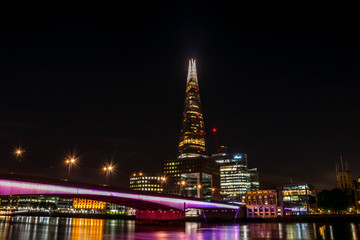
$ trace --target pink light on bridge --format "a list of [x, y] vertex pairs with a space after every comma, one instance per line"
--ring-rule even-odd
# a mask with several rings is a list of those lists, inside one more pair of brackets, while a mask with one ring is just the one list
[[80, 196], [90, 196], [94, 198], [104, 198], [116, 201], [120, 199], [124, 204], [138, 201], [145, 207], [149, 204], [153, 206], [155, 205], [160, 207], [165, 206], [173, 209], [184, 210], [184, 203], [187, 208], [197, 208], [201, 209], [208, 208], [217, 208], [238, 210], [240, 206], [233, 205], [224, 203], [208, 202], [197, 200], [184, 199], [175, 197], [153, 195], [146, 195], [139, 193], [129, 193], [117, 191], [110, 191], [95, 189], [64, 186], [49, 184], [10, 180], [6, 179], [0, 179], [0, 195], [57, 195]]

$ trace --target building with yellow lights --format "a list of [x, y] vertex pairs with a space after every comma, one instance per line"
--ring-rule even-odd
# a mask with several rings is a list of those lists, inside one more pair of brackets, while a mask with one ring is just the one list
[[283, 216], [283, 207], [278, 205], [278, 194], [276, 189], [266, 189], [268, 190], [246, 191], [246, 202], [247, 214], [247, 218], [274, 218], [279, 216]]
[[163, 192], [163, 183], [165, 180], [162, 176], [154, 175], [149, 174], [140, 172], [141, 173], [135, 173], [130, 176], [130, 189], [132, 190], [141, 191], [145, 191], [161, 193]]
[[82, 198], [74, 198], [73, 203], [73, 208], [78, 211], [80, 210], [84, 210], [88, 211], [90, 210], [95, 213], [100, 212], [102, 212], [106, 210], [106, 202]]

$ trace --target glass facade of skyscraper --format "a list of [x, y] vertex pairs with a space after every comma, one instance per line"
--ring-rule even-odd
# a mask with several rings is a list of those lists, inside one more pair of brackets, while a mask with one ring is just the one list
[[256, 168], [248, 169], [247, 162], [247, 154], [241, 153], [232, 155], [227, 153], [222, 152], [222, 153], [213, 154], [211, 157], [220, 165], [220, 175], [221, 195], [223, 200], [229, 202], [245, 202], [246, 191], [259, 190], [259, 182], [258, 173]]
[[203, 115], [200, 102], [199, 86], [197, 77], [196, 62], [193, 58], [189, 62], [186, 90], [182, 124], [180, 135], [180, 139], [178, 147], [178, 158], [205, 156], [206, 154], [206, 143], [204, 123]]

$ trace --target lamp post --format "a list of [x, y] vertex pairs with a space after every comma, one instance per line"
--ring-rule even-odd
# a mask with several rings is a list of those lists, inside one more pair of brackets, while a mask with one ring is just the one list
[[25, 151], [26, 150], [24, 150], [20, 147], [19, 147], [15, 149], [14, 154], [18, 159], [19, 163], [21, 163], [21, 158], [22, 158]]
[[179, 196], [181, 196], [181, 193], [183, 189], [186, 184], [187, 183], [183, 180], [176, 183], [179, 185]]
[[105, 173], [105, 182], [107, 183], [105, 183], [108, 187], [109, 185], [108, 180], [110, 176], [110, 175], [113, 171], [114, 170], [114, 166], [110, 164], [107, 164], [109, 165], [103, 167], [103, 169]]
[[70, 173], [71, 167], [76, 164], [76, 159], [73, 155], [72, 157], [70, 157], [65, 160], [65, 164], [67, 165], [67, 177], [69, 177]]

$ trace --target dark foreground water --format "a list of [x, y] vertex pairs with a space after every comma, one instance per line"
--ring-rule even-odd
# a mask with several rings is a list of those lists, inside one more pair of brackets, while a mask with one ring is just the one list
[[139, 224], [132, 220], [89, 219], [77, 218], [35, 217], [19, 217], [0, 217], [0, 239], [16, 239], [25, 240], [32, 239], [36, 240], [47, 239], [92, 239], [96, 240], [105, 239], [148, 239], [152, 240], [159, 239], [173, 239], [177, 240], [194, 239], [210, 239], [214, 240], [229, 239], [235, 240], [240, 239], [358, 239], [360, 236], [360, 224], [348, 222], [308, 223], [242, 223], [220, 224], [206, 224], [202, 223], [188, 222], [183, 225], [173, 226], [158, 226]]

